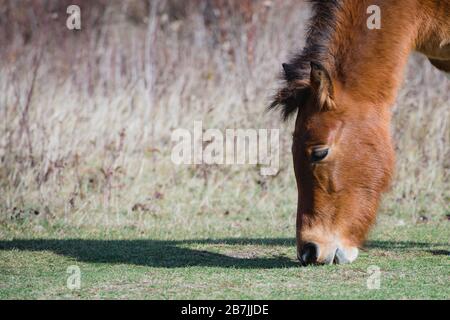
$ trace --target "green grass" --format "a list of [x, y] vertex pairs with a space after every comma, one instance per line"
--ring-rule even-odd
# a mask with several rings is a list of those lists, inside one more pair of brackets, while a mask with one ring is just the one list
[[[56, 225], [45, 227], [29, 223], [8, 224], [0, 227], [0, 299], [105, 299], [137, 298], [152, 299], [348, 299], [450, 299], [450, 253], [449, 248], [450, 226], [448, 221], [403, 226], [384, 221], [376, 227], [359, 259], [352, 265], [312, 267], [300, 268], [295, 259], [295, 245], [292, 228], [271, 229], [278, 222], [276, 218], [270, 223], [263, 217], [254, 221], [243, 220], [238, 227], [229, 227], [236, 224], [224, 218], [217, 219], [218, 228], [212, 229], [185, 229], [180, 225], [144, 230], [134, 228], [102, 229], [85, 227], [81, 229], [69, 228]], [[66, 285], [67, 267], [75, 264], [81, 269], [81, 290], [69, 290]], [[368, 268], [375, 265], [381, 269], [380, 289], [371, 290], [367, 289]]]

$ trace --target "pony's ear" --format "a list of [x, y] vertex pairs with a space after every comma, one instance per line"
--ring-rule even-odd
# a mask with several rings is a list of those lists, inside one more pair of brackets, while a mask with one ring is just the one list
[[288, 120], [290, 116], [292, 116], [299, 107], [306, 102], [310, 95], [311, 89], [309, 85], [309, 81], [299, 80], [288, 83], [286, 87], [280, 89], [277, 94], [273, 98], [273, 102], [269, 105], [268, 110], [276, 109], [280, 109], [282, 117], [284, 121]]
[[335, 108], [334, 97], [334, 90], [332, 80], [328, 72], [325, 67], [320, 64], [314, 62], [310, 62], [311, 66], [310, 80], [311, 86], [316, 96], [320, 109], [330, 110]]
[[287, 81], [292, 81], [296, 79], [297, 75], [295, 68], [291, 65], [286, 63], [283, 63], [282, 65], [284, 72], [284, 79]]

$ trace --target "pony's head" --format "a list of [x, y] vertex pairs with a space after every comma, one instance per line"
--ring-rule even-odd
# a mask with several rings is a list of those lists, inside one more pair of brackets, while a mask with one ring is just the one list
[[309, 69], [309, 77], [303, 77], [299, 81], [292, 73], [294, 67], [284, 64], [286, 84], [274, 98], [271, 108], [280, 108], [285, 120], [297, 113], [292, 149], [293, 159], [298, 191], [297, 230], [297, 247], [298, 257], [302, 264], [322, 264], [351, 262], [357, 257], [358, 251], [375, 219], [376, 213], [382, 192], [387, 189], [393, 168], [394, 154], [389, 129], [390, 114], [382, 108], [360, 99], [358, 95], [333, 78], [323, 65], [311, 62]]

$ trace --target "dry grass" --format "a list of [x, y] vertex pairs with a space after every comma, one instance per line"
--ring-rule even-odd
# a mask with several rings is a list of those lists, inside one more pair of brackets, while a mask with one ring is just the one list
[[[112, 2], [97, 25], [87, 25], [79, 32], [68, 31], [63, 20], [45, 26], [46, 30], [25, 45], [19, 34], [2, 50], [0, 88], [0, 221], [23, 220], [54, 224], [62, 222], [69, 225], [116, 225], [142, 228], [153, 227], [162, 216], [165, 222], [188, 226], [199, 224], [204, 228], [215, 228], [214, 217], [218, 215], [256, 215], [262, 212], [269, 219], [278, 209], [290, 214], [285, 225], [294, 225], [292, 213], [295, 209], [295, 186], [290, 157], [290, 124], [282, 128], [281, 174], [272, 178], [262, 178], [255, 167], [174, 166], [170, 160], [171, 147], [170, 134], [175, 127], [192, 128], [194, 120], [203, 120], [205, 128], [276, 128], [281, 126], [278, 117], [264, 113], [267, 100], [277, 85], [276, 76], [289, 52], [301, 49], [308, 9], [295, 1], [260, 1], [251, 20], [245, 21], [245, 14], [219, 19], [226, 11], [211, 10], [216, 19], [209, 23], [199, 6], [189, 5], [181, 18], [167, 10], [166, 2], [150, 1], [150, 8], [135, 9]], [[439, 220], [449, 211], [450, 187], [450, 82], [422, 57], [414, 56], [410, 62], [405, 82], [394, 110], [393, 130], [397, 147], [397, 173], [393, 189], [384, 201], [383, 210], [389, 216], [401, 216], [406, 223], [415, 223], [420, 215]], [[61, 38], [51, 39], [56, 32]]]

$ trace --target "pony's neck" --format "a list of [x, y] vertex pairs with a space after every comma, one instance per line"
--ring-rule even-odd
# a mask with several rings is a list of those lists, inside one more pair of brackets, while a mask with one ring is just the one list
[[360, 14], [367, 12], [367, 7], [375, 1], [348, 0], [342, 2], [340, 9], [336, 11], [336, 22], [335, 31], [331, 36], [329, 46], [330, 67], [333, 77], [346, 92], [350, 92], [357, 100], [370, 102], [377, 105], [393, 105], [402, 80], [404, 71], [409, 55], [413, 48], [417, 32], [416, 23], [411, 18], [411, 13], [401, 5], [402, 1], [386, 1], [378, 3], [381, 9], [381, 29], [370, 30], [367, 25], [368, 14]]

